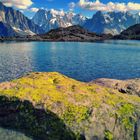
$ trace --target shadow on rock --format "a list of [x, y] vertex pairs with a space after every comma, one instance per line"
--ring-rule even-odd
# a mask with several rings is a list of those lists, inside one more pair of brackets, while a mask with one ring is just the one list
[[48, 110], [38, 109], [34, 108], [34, 106], [28, 101], [21, 101], [17, 98], [14, 97], [10, 98], [4, 96], [0, 96], [0, 127], [2, 127], [8, 129], [17, 131], [23, 133], [27, 136], [30, 137], [35, 140], [75, 140], [76, 138], [73, 132], [68, 128], [66, 126], [62, 120], [55, 114]]

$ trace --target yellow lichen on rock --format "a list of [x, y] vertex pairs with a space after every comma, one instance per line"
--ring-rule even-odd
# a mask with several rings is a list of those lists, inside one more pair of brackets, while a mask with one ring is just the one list
[[[128, 129], [132, 132], [134, 128], [135, 121], [137, 117], [135, 112], [139, 111], [140, 99], [138, 96], [132, 95], [123, 94], [116, 90], [98, 85], [94, 83], [86, 83], [74, 80], [56, 72], [52, 72], [48, 73], [32, 73], [26, 76], [13, 81], [0, 84], [0, 95], [12, 97], [17, 97], [21, 100], [27, 100], [33, 103], [34, 107], [40, 107], [51, 110], [52, 112], [56, 114], [73, 130], [77, 133], [83, 132], [89, 136], [86, 136], [90, 138], [89, 129], [96, 127], [97, 124], [101, 125], [103, 132], [97, 132], [95, 133], [103, 135], [105, 134], [108, 136], [106, 132], [110, 132], [109, 136], [115, 137], [119, 137], [119, 133], [118, 135], [117, 132], [124, 128]], [[114, 128], [107, 123], [113, 123], [112, 125], [123, 123], [121, 127], [120, 125], [115, 132]], [[131, 132], [130, 136], [133, 137]]]

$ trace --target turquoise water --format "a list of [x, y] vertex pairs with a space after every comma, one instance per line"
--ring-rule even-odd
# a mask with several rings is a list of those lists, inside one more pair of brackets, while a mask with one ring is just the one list
[[12, 42], [0, 43], [0, 82], [9, 80], [14, 79], [23, 75], [29, 72], [35, 71], [44, 72], [56, 71], [78, 80], [85, 81], [90, 81], [99, 78], [110, 78], [121, 79], [140, 78], [140, 41], [106, 41], [101, 43], [85, 43], [55, 42]]

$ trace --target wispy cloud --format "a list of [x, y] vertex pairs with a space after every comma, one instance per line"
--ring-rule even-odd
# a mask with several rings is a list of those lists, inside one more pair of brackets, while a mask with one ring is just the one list
[[130, 2], [126, 3], [122, 3], [114, 2], [116, 3], [110, 2], [109, 2], [105, 4], [101, 2], [98, 0], [97, 0], [93, 2], [92, 2], [88, 0], [80, 0], [78, 5], [83, 8], [88, 10], [92, 10], [95, 11], [93, 10], [108, 11], [139, 11], [140, 9], [140, 3], [136, 3]]
[[25, 9], [31, 6], [33, 3], [31, 0], [1, 0], [1, 2], [7, 6], [19, 8], [17, 9]]
[[73, 11], [76, 5], [76, 3], [72, 2], [71, 1], [68, 5], [70, 10]]
[[34, 8], [30, 8], [31, 12], [36, 12], [40, 9], [38, 8], [32, 7]]

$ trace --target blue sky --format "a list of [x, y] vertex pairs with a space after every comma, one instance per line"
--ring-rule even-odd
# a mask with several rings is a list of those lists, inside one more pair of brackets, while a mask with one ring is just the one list
[[[48, 9], [52, 9], [61, 10], [63, 9], [65, 11], [69, 11], [70, 9], [69, 4], [73, 2], [76, 3], [80, 2], [77, 0], [42, 0], [42, 3], [41, 0], [33, 0], [34, 4], [33, 3], [32, 7], [43, 8], [41, 7]], [[73, 11], [74, 12], [83, 14], [87, 16], [89, 16], [93, 15], [93, 11], [86, 10], [81, 8], [77, 6], [76, 5]], [[31, 16], [34, 14], [32, 13], [26, 12], [26, 14]]]
[[132, 0], [134, 1], [128, 0], [90, 0], [19, 0], [1, 0], [5, 5], [13, 7], [20, 10], [24, 12], [25, 15], [31, 18], [35, 13], [38, 9], [43, 8], [48, 9], [52, 9], [68, 11], [70, 10], [76, 13], [80, 13], [86, 16], [92, 16], [93, 14], [94, 13], [99, 10], [104, 11], [131, 11], [140, 12], [140, 4], [139, 0]]

